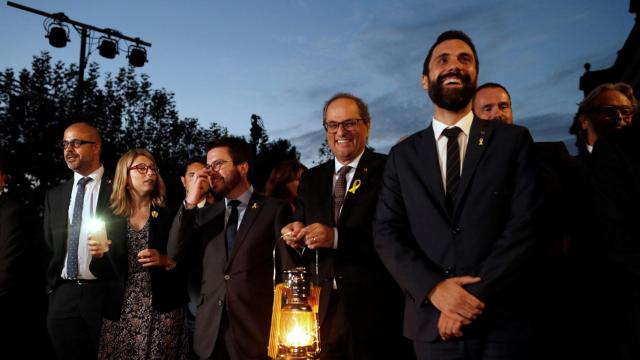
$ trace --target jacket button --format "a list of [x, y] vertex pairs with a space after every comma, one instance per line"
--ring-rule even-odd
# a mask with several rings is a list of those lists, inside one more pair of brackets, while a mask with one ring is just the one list
[[462, 230], [458, 227], [454, 227], [456, 228], [452, 228], [451, 231], [453, 235], [458, 235], [461, 231]]
[[447, 277], [455, 277], [456, 275], [456, 271], [455, 267], [449, 266], [444, 268], [444, 271]]
[[224, 275], [224, 279], [227, 280], [231, 279], [230, 278], [230, 276], [228, 275]]

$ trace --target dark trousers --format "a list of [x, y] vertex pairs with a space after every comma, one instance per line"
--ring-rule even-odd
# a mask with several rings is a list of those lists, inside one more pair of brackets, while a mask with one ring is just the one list
[[320, 339], [321, 345], [320, 360], [330, 360], [351, 359], [354, 357], [351, 338], [351, 329], [347, 321], [343, 306], [336, 290], [330, 290], [329, 302], [324, 320], [320, 328]]
[[102, 306], [106, 291], [106, 283], [97, 281], [85, 283], [80, 283], [73, 281], [65, 281], [54, 289], [49, 296], [49, 303], [47, 319], [48, 332], [58, 359], [93, 359], [97, 357], [102, 321]]
[[414, 347], [418, 360], [522, 360], [530, 360], [530, 350], [526, 343], [522, 342], [494, 342], [478, 339], [468, 339], [463, 338], [439, 342], [424, 342], [414, 341]]

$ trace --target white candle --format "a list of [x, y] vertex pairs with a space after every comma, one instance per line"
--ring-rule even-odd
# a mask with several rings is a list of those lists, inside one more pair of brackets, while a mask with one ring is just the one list
[[92, 240], [97, 242], [101, 247], [103, 252], [107, 252], [108, 250], [106, 229], [104, 221], [97, 218], [91, 218], [88, 223], [88, 230], [92, 237]]

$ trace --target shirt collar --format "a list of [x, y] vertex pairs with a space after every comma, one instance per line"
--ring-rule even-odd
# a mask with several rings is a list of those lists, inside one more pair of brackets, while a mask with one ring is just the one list
[[436, 139], [439, 139], [443, 131], [448, 128], [455, 126], [459, 127], [465, 135], [469, 136], [470, 130], [473, 121], [474, 115], [473, 117], [473, 112], [469, 111], [465, 116], [460, 119], [457, 123], [451, 126], [445, 124], [441, 122], [434, 118], [433, 119], [432, 123], [434, 134]]
[[[99, 168], [87, 176], [93, 179], [94, 183], [96, 183], [101, 180], [102, 177], [104, 173], [104, 168], [102, 164]], [[77, 184], [80, 179], [86, 177], [76, 172], [74, 172], [74, 184]]]
[[361, 158], [364, 153], [364, 149], [356, 158], [347, 164], [343, 164], [338, 161], [338, 160], [334, 158], [335, 174], [337, 174], [340, 169], [344, 166], [350, 166], [354, 169], [356, 169]]
[[238, 198], [234, 199], [229, 199], [225, 197], [225, 206], [228, 206], [229, 201], [234, 200], [238, 200], [240, 201], [240, 205], [238, 206], [242, 206], [246, 207], [248, 205], [254, 190], [253, 186], [250, 186], [248, 190], [241, 194]]

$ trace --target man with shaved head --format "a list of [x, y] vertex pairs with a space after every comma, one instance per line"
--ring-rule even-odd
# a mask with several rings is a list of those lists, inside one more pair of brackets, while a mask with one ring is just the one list
[[498, 120], [509, 124], [513, 124], [513, 118], [511, 98], [509, 93], [505, 87], [497, 83], [485, 83], [477, 88], [472, 102], [473, 104], [473, 113], [479, 118], [485, 120]]
[[110, 213], [109, 200], [112, 188], [111, 178], [105, 175], [105, 171], [100, 161], [102, 145], [98, 129], [86, 123], [74, 123], [65, 130], [61, 146], [66, 164], [73, 172], [73, 178], [49, 190], [45, 198], [44, 221], [44, 234], [49, 253], [47, 276], [47, 288], [49, 299], [49, 309], [47, 319], [47, 326], [58, 359], [96, 359], [102, 320], [102, 301], [107, 291], [106, 283], [95, 277], [89, 269], [91, 257], [88, 251], [87, 237], [90, 231], [88, 224], [93, 217], [102, 218]]

